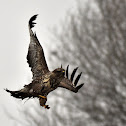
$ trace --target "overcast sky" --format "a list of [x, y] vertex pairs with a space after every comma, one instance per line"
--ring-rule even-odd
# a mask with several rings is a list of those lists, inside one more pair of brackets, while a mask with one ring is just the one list
[[75, 4], [74, 0], [1, 0], [0, 7], [0, 14], [1, 18], [0, 23], [0, 55], [0, 105], [0, 121], [2, 126], [7, 126], [9, 123], [9, 126], [10, 126], [14, 125], [14, 121], [6, 116], [4, 109], [7, 109], [11, 114], [16, 116], [20, 118], [20, 116], [18, 112], [17, 111], [17, 107], [16, 100], [2, 89], [7, 88], [11, 90], [16, 90], [20, 88], [25, 84], [28, 84], [31, 80], [31, 73], [26, 62], [26, 58], [28, 47], [29, 42], [28, 23], [29, 18], [35, 14], [39, 14], [37, 21], [36, 19], [37, 24], [34, 30], [36, 31], [38, 36], [41, 43], [44, 47], [45, 54], [48, 56], [47, 43], [49, 43], [49, 35], [48, 28], [53, 26], [55, 25], [62, 20], [65, 16], [66, 10], [73, 9], [75, 5]]

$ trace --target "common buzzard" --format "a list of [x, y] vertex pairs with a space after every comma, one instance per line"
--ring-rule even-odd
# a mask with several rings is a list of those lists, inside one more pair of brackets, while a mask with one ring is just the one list
[[67, 66], [66, 71], [61, 67], [62, 68], [58, 68], [53, 71], [49, 71], [45, 58], [42, 46], [40, 44], [38, 39], [35, 32], [34, 34], [32, 30], [32, 29], [36, 23], [34, 21], [37, 17], [37, 15], [34, 15], [34, 16], [30, 18], [28, 28], [29, 26], [30, 38], [30, 42], [27, 57], [27, 61], [29, 65], [30, 68], [31, 66], [31, 70], [33, 74], [32, 82], [29, 84], [24, 86], [21, 90], [15, 91], [11, 91], [7, 89], [4, 89], [8, 92], [10, 92], [13, 97], [22, 99], [22, 100], [26, 98], [36, 97], [39, 98], [40, 105], [48, 109], [50, 108], [46, 103], [47, 99], [47, 95], [52, 91], [59, 87], [65, 88], [76, 93], [78, 92], [78, 90], [85, 84], [80, 84], [78, 87], [77, 84], [78, 82], [82, 73], [80, 73], [77, 77], [73, 83], [73, 80], [74, 76], [78, 68], [78, 67], [74, 69], [71, 75], [70, 80], [68, 76], [68, 71], [69, 65]]

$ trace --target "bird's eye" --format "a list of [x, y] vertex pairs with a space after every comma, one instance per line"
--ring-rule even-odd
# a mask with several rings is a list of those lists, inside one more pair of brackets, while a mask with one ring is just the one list
[[57, 73], [65, 73], [65, 70], [57, 69], [59, 70], [56, 70]]

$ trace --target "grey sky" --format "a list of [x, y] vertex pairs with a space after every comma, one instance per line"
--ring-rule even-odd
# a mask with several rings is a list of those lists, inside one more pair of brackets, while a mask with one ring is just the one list
[[75, 4], [74, 0], [1, 0], [0, 9], [0, 14], [1, 18], [0, 23], [1, 27], [0, 32], [0, 83], [1, 81], [0, 88], [0, 116], [1, 126], [5, 126], [9, 124], [9, 126], [13, 125], [13, 120], [12, 120], [6, 116], [4, 112], [4, 108], [8, 110], [10, 113], [14, 114], [18, 117], [19, 117], [19, 113], [17, 111], [17, 104], [16, 99], [13, 98], [7, 93], [2, 89], [7, 88], [11, 90], [16, 90], [22, 87], [23, 85], [28, 83], [31, 79], [31, 73], [27, 63], [26, 62], [26, 58], [28, 47], [29, 42], [28, 23], [29, 18], [35, 14], [39, 14], [39, 15], [36, 21], [37, 23], [35, 30], [44, 48], [45, 53], [48, 58], [48, 53], [46, 45], [50, 42], [49, 39], [49, 32], [47, 31], [48, 27], [51, 27], [56, 24], [62, 19], [63, 19], [66, 12], [66, 10], [71, 9], [75, 6]]

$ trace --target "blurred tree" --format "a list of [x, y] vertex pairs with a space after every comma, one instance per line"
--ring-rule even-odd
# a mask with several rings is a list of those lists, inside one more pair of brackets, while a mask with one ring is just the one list
[[[63, 26], [61, 32], [58, 31], [55, 35], [57, 39], [60, 44], [59, 45], [58, 49], [52, 52], [65, 63], [71, 62], [75, 67], [75, 63], [76, 64], [81, 67], [82, 72], [83, 70], [84, 75], [82, 81], [85, 81], [85, 87], [81, 90], [80, 94], [72, 94], [71, 97], [67, 96], [65, 97], [66, 101], [71, 101], [66, 103], [67, 113], [69, 117], [67, 117], [62, 121], [65, 121], [65, 119], [69, 119], [69, 122], [64, 122], [65, 125], [70, 125], [75, 126], [79, 125], [92, 126], [96, 125], [105, 126], [111, 125], [112, 126], [122, 126], [126, 125], [126, 64], [126, 15], [125, 17], [126, 11], [126, 0], [94, 0], [86, 2], [86, 6], [82, 1], [77, 2], [77, 6], [76, 13], [70, 13], [68, 14], [65, 22], [60, 26]], [[58, 113], [59, 118], [64, 118], [62, 114]]]
[[[44, 122], [44, 126], [65, 126], [63, 125], [70, 126], [122, 126], [126, 125], [126, 41], [126, 0], [93, 0], [85, 2], [82, 0], [77, 1], [77, 6], [76, 11], [72, 12], [68, 12], [64, 22], [61, 25], [62, 29], [54, 29], [53, 33], [55, 36], [56, 45], [50, 51], [51, 55], [50, 59], [52, 63], [53, 61], [52, 67], [55, 67], [59, 60], [66, 66], [68, 62], [72, 65], [71, 68], [75, 67], [76, 65], [80, 66], [80, 70], [84, 73], [81, 81], [85, 81], [85, 85], [78, 94], [74, 94], [63, 89], [58, 90], [52, 93], [53, 96], [49, 96], [52, 100], [50, 104], [52, 103], [52, 108], [48, 111], [44, 110], [38, 110], [38, 106], [34, 108], [36, 112], [36, 117], [31, 116], [30, 117], [31, 113], [27, 114], [27, 118], [29, 118], [35, 122], [36, 126], [41, 126]], [[53, 98], [55, 94], [56, 95], [54, 100]], [[35, 120], [39, 119], [38, 121]]]

